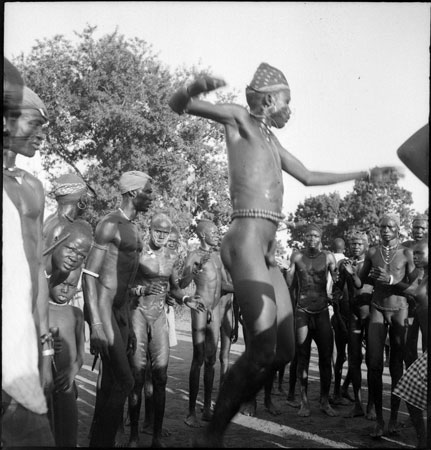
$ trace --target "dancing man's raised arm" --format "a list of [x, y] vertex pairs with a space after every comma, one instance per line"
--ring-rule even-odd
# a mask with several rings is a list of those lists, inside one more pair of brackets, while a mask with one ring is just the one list
[[177, 90], [170, 99], [169, 104], [172, 110], [180, 115], [185, 113], [209, 119], [225, 125], [231, 124], [235, 124], [240, 114], [247, 114], [246, 110], [238, 105], [230, 104], [213, 104], [207, 101], [201, 100], [197, 98], [199, 94], [210, 92], [227, 84], [223, 80], [205, 75], [198, 78], [188, 85]]
[[369, 170], [351, 172], [339, 173], [312, 171], [305, 167], [304, 164], [289, 152], [277, 141], [277, 144], [281, 160], [283, 172], [284, 171], [289, 174], [306, 186], [310, 186], [329, 185], [363, 178], [367, 178], [371, 181], [376, 181], [386, 179], [394, 172], [398, 172], [399, 176], [402, 177], [402, 171], [398, 168], [389, 166], [379, 167], [375, 167]]

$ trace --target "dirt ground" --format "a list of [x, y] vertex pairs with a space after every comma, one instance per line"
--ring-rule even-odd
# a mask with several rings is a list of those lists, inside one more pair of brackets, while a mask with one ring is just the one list
[[[298, 410], [287, 405], [285, 397], [274, 390], [273, 402], [281, 411], [281, 415], [273, 416], [264, 408], [262, 391], [257, 398], [257, 413], [255, 418], [240, 414], [236, 415], [225, 436], [225, 446], [229, 448], [403, 448], [413, 448], [417, 445], [414, 429], [409, 423], [407, 411], [403, 401], [398, 420], [403, 424], [398, 435], [386, 436], [378, 440], [372, 439], [369, 435], [373, 428], [374, 423], [362, 417], [350, 419], [343, 417], [351, 406], [336, 406], [339, 417], [328, 417], [318, 409], [319, 389], [319, 378], [317, 352], [313, 346], [309, 376], [309, 396], [312, 409], [312, 417], [302, 418], [296, 415]], [[163, 440], [166, 447], [181, 448], [190, 448], [194, 429], [189, 428], [184, 422], [187, 413], [188, 401], [188, 377], [192, 356], [189, 311], [177, 318], [177, 333], [178, 345], [171, 348], [171, 353], [168, 374], [167, 394], [164, 427], [171, 434]], [[76, 379], [79, 393], [79, 447], [88, 447], [88, 435], [94, 408], [97, 370], [91, 371], [92, 357], [87, 350], [84, 365]], [[390, 380], [387, 366], [385, 368], [383, 377], [384, 385], [384, 412], [386, 424], [389, 420]], [[238, 341], [231, 349], [231, 363], [235, 361], [244, 349], [243, 337], [241, 332]], [[220, 365], [217, 360], [213, 396], [215, 402], [218, 393]], [[141, 433], [139, 447], [149, 447], [151, 443], [151, 436]], [[203, 369], [197, 405], [202, 405], [203, 397]], [[284, 390], [288, 390], [288, 366], [284, 378]], [[366, 387], [364, 383], [364, 401], [367, 397]], [[126, 443], [129, 429], [126, 425]], [[365, 366], [363, 366], [363, 379], [365, 379]], [[141, 414], [141, 422], [144, 418], [143, 408]]]

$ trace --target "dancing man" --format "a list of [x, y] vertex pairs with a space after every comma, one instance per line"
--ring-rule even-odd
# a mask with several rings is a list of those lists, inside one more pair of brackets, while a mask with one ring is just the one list
[[253, 398], [263, 385], [267, 377], [273, 374], [272, 368], [275, 361], [277, 367], [290, 361], [294, 353], [293, 313], [287, 286], [275, 262], [276, 232], [279, 223], [284, 217], [281, 212], [283, 201], [282, 169], [307, 186], [331, 184], [365, 177], [370, 173], [372, 178], [383, 176], [389, 171], [376, 168], [368, 172], [358, 172], [339, 174], [309, 171], [301, 162], [281, 146], [270, 127], [283, 128], [290, 116], [290, 88], [282, 72], [266, 63], [261, 63], [245, 93], [250, 110], [235, 104], [214, 104], [197, 98], [198, 94], [206, 93], [225, 85], [225, 81], [205, 75], [176, 91], [169, 101], [170, 107], [178, 114], [188, 113], [215, 121], [223, 125], [225, 130], [231, 198], [233, 209], [231, 227], [222, 239], [221, 250], [222, 260], [232, 277], [234, 289], [250, 337], [247, 350], [231, 368], [220, 391], [212, 419], [207, 428], [195, 442], [197, 446], [220, 446], [227, 427], [242, 403]]

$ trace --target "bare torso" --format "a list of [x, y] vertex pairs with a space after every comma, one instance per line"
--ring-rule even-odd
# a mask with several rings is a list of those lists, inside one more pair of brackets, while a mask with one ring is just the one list
[[117, 231], [113, 240], [108, 246], [102, 267], [97, 282], [99, 303], [101, 304], [106, 302], [118, 309], [123, 308], [127, 303], [127, 292], [134, 280], [138, 266], [139, 259], [139, 255], [142, 249], [142, 243], [139, 237], [136, 225], [124, 218], [118, 211], [114, 211], [103, 218], [98, 227], [103, 226], [104, 222], [111, 222], [116, 226]]
[[[384, 268], [393, 276], [394, 282], [393, 284], [403, 280], [407, 274], [407, 267], [408, 259], [406, 253], [412, 251], [402, 245], [398, 245], [396, 252], [391, 260], [388, 264], [384, 261], [380, 246], [372, 247], [369, 251], [368, 256], [372, 264], [370, 265]], [[397, 295], [395, 287], [376, 280], [372, 300], [374, 304], [382, 308], [399, 308], [403, 309], [407, 307], [407, 300], [405, 296]]]
[[281, 162], [278, 150], [279, 143], [274, 134], [245, 110], [242, 114], [238, 114], [235, 125], [225, 124], [226, 140], [229, 164], [230, 191], [233, 210], [255, 208], [278, 212], [281, 212], [283, 195], [283, 186]]
[[[212, 251], [209, 260], [205, 263], [197, 274], [193, 277], [196, 287], [196, 295], [201, 296], [201, 300], [207, 309], [212, 310], [220, 302], [221, 288], [221, 262], [220, 255], [218, 252]], [[186, 263], [187, 264], [192, 266], [196, 263], [200, 263], [201, 259], [207, 252], [198, 248], [190, 254]]]
[[303, 308], [310, 312], [323, 310], [328, 305], [327, 290], [326, 291], [328, 269], [327, 256], [325, 252], [320, 252], [316, 257], [311, 258], [302, 253], [297, 258], [295, 262], [296, 266], [296, 272], [298, 276], [299, 288], [299, 292], [297, 304], [301, 308]]
[[139, 297], [139, 304], [145, 309], [147, 318], [156, 319], [165, 306], [166, 298], [170, 285], [170, 279], [173, 273], [175, 264], [177, 263], [178, 255], [170, 249], [163, 247], [157, 250], [152, 250], [147, 244], [142, 251], [139, 260], [139, 267], [135, 282], [137, 285], [148, 286], [154, 283], [161, 283], [165, 288], [163, 292], [159, 294], [152, 294]]
[[83, 320], [82, 312], [76, 307], [69, 305], [55, 305], [50, 302], [49, 311], [49, 321], [50, 327], [59, 327], [59, 336], [62, 346], [61, 351], [55, 356], [56, 370], [69, 369], [76, 360], [78, 351], [76, 333], [78, 322]]
[[38, 292], [38, 279], [41, 256], [41, 241], [44, 201], [44, 192], [40, 181], [27, 172], [21, 169], [16, 169], [16, 173], [20, 175], [19, 179], [21, 183], [17, 181], [17, 178], [10, 176], [8, 171], [3, 170], [3, 185], [10, 198], [19, 211], [21, 222], [24, 249], [29, 265], [31, 276], [33, 290], [32, 294], [33, 308], [35, 307], [36, 300]]

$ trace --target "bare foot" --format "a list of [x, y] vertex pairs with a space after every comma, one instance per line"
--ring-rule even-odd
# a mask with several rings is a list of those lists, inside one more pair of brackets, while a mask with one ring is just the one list
[[341, 396], [351, 402], [353, 402], [355, 401], [353, 397], [349, 394], [348, 389], [341, 388]]
[[256, 416], [256, 409], [257, 407], [256, 400], [252, 400], [252, 401], [244, 403], [241, 407], [240, 409], [240, 413], [247, 416], [254, 417]]
[[367, 406], [367, 412], [365, 416], [366, 419], [369, 420], [373, 421], [376, 420], [376, 415], [374, 406], [370, 407]]
[[203, 410], [202, 417], [200, 418], [204, 421], [208, 422], [212, 419], [213, 413], [212, 409], [207, 407], [206, 406]]
[[370, 435], [372, 438], [376, 439], [380, 439], [383, 435], [384, 426], [384, 422], [381, 423], [377, 422], [373, 431]]
[[351, 418], [358, 417], [366, 415], [365, 414], [361, 405], [355, 403], [355, 404], [346, 415], [343, 416], [346, 418]]
[[273, 401], [267, 401], [269, 402], [265, 402], [265, 408], [270, 414], [275, 415], [280, 415], [281, 413], [281, 411], [277, 408], [275, 406], [272, 402]]
[[300, 407], [300, 403], [295, 400], [295, 395], [293, 394], [288, 394], [287, 399], [287, 404], [292, 407], [294, 408], [298, 408]]
[[325, 402], [320, 404], [320, 410], [330, 417], [336, 417], [340, 414], [334, 410], [333, 410], [329, 404], [329, 402]]
[[[148, 435], [153, 435], [153, 424], [145, 422], [144, 422], [141, 429], [141, 432]], [[171, 435], [171, 432], [168, 430], [164, 428], [163, 427], [161, 434], [162, 437], [167, 437]]]
[[200, 428], [202, 425], [200, 421], [197, 418], [195, 413], [191, 414], [189, 414], [184, 421], [185, 424], [193, 428]]
[[300, 409], [297, 414], [298, 416], [303, 417], [307, 417], [311, 416], [311, 410], [308, 403], [302, 403], [301, 401]]
[[344, 398], [340, 395], [336, 395], [338, 396], [332, 396], [329, 400], [330, 404], [340, 406], [345, 406], [349, 405], [350, 402], [345, 398]]

